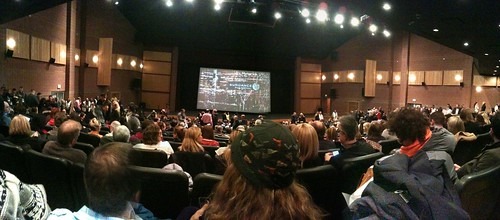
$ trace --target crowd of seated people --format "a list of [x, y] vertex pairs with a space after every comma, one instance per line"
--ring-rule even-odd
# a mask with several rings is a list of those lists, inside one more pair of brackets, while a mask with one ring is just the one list
[[[226, 175], [235, 175], [246, 167], [231, 167], [231, 157], [234, 146], [241, 148], [241, 135], [252, 133], [255, 128], [268, 124], [270, 120], [258, 119], [247, 119], [245, 115], [237, 115], [229, 120], [226, 114], [220, 115], [215, 111], [206, 111], [199, 117], [188, 116], [184, 110], [175, 116], [171, 116], [165, 111], [154, 112], [146, 116], [139, 111], [134, 104], [123, 108], [116, 99], [108, 100], [105, 95], [94, 99], [74, 99], [70, 105], [50, 98], [44, 102], [51, 102], [40, 110], [45, 111], [44, 123], [33, 126], [29, 125], [38, 122], [35, 109], [27, 109], [23, 112], [16, 112], [16, 117], [11, 117], [12, 113], [5, 114], [9, 119], [9, 132], [4, 140], [20, 145], [28, 144], [30, 148], [39, 150], [46, 154], [66, 159], [78, 163], [88, 163], [90, 159], [86, 153], [73, 147], [82, 132], [93, 133], [100, 138], [102, 146], [118, 142], [130, 142], [134, 147], [166, 151], [167, 155], [172, 155], [177, 151], [197, 153], [206, 153], [207, 145], [216, 148], [214, 160], [221, 161], [224, 168], [211, 171]], [[496, 165], [494, 162], [477, 162], [496, 154], [499, 137], [494, 138], [495, 144], [489, 146], [472, 162], [454, 166], [452, 161], [441, 153], [452, 154], [457, 141], [454, 136], [453, 120], [463, 120], [459, 117], [439, 111], [417, 109], [410, 112], [406, 109], [399, 110], [393, 115], [386, 113], [380, 108], [373, 108], [366, 113], [359, 111], [333, 119], [327, 119], [324, 115], [322, 120], [299, 120], [300, 116], [284, 130], [290, 133], [297, 144], [297, 163], [293, 169], [304, 169], [329, 164], [340, 169], [344, 160], [381, 152], [381, 146], [376, 143], [385, 139], [384, 131], [388, 131], [399, 140], [402, 146], [396, 153], [412, 158], [424, 151], [427, 158], [446, 158], [443, 165], [448, 172], [450, 180], [454, 181], [456, 177], [455, 170], [459, 173], [459, 177]], [[493, 128], [500, 122], [491, 114], [484, 118], [483, 114], [472, 112], [472, 119], [468, 116], [470, 111], [464, 108], [458, 113], [474, 124], [469, 132], [477, 135], [485, 133], [486, 127], [494, 134], [500, 133]], [[213, 206], [206, 207], [206, 216], [229, 216], [220, 204], [214, 202]], [[359, 125], [367, 123], [367, 132], [363, 136]], [[298, 193], [293, 182], [286, 193]], [[335, 156], [331, 151], [319, 157], [319, 150], [336, 150]], [[478, 124], [476, 115], [483, 115], [483, 124]], [[400, 125], [404, 122], [421, 123], [416, 126]], [[170, 146], [170, 142], [180, 142], [178, 149]], [[227, 147], [219, 148], [221, 140], [226, 143]], [[235, 176], [223, 176], [229, 181]], [[253, 180], [243, 179], [249, 184], [253, 184]], [[218, 201], [227, 195], [217, 195]], [[458, 132], [468, 132], [465, 128]], [[226, 174], [229, 169], [234, 174]], [[238, 173], [247, 179], [246, 174]], [[356, 203], [359, 208], [364, 204]], [[89, 206], [93, 211], [101, 212]]]

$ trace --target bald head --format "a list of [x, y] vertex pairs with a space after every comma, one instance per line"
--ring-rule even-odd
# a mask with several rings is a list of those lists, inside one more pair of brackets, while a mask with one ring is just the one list
[[71, 146], [75, 144], [76, 142], [80, 133], [80, 131], [82, 128], [81, 124], [79, 122], [72, 120], [67, 120], [61, 124], [58, 130], [57, 137], [57, 142], [62, 145], [65, 146]]

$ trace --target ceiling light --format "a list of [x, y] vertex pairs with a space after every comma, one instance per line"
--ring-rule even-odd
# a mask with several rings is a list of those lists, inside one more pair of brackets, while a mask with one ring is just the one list
[[304, 8], [301, 12], [300, 10], [300, 14], [304, 17], [309, 17], [310, 15], [310, 11], [306, 8]]
[[325, 10], [321, 9], [319, 9], [316, 14], [316, 19], [321, 22], [325, 22], [327, 20], [328, 16], [327, 12]]
[[467, 47], [468, 45], [469, 47], [469, 43], [467, 42], [466, 41], [463, 45]]
[[342, 25], [340, 25], [340, 28], [343, 29], [345, 27]]
[[307, 22], [309, 24], [311, 21], [308, 17], [306, 20], [306, 24]]
[[487, 56], [490, 54], [486, 53], [483, 55]]
[[384, 3], [382, 8], [386, 11], [387, 11], [391, 9], [391, 5], [388, 3]]
[[15, 39], [11, 38], [9, 38], [6, 43], [8, 48], [12, 49], [15, 48], [16, 44], [16, 43]]
[[495, 74], [497, 71], [498, 70], [494, 70]]
[[357, 17], [353, 17], [350, 22], [353, 27], [355, 27], [359, 26], [360, 22], [360, 21]]
[[167, 0], [166, 2], [166, 6], [169, 7], [173, 6], [173, 4], [172, 0]]
[[254, 14], [258, 13], [257, 12], [257, 8], [253, 7], [255, 8], [252, 8], [251, 12]]
[[435, 28], [434, 27], [433, 32], [439, 32], [439, 29]]
[[95, 55], [92, 57], [92, 61], [95, 63], [98, 63], [99, 58], [97, 57], [99, 56]]
[[337, 24], [342, 24], [344, 21], [344, 16], [341, 14], [337, 14], [334, 18], [334, 22]]
[[281, 13], [277, 12], [276, 11], [274, 15], [275, 19], [280, 19], [282, 17]]
[[134, 60], [133, 59], [130, 63], [131, 66], [134, 67], [136, 66], [136, 61]]
[[475, 92], [479, 92], [478, 93], [482, 91], [482, 87], [480, 86], [476, 86], [475, 90], [477, 91]]
[[390, 37], [391, 35], [391, 34], [388, 30], [384, 29], [383, 31], [383, 35], [386, 37]]
[[194, 0], [185, 0], [185, 1], [190, 3], [194, 2]]
[[500, 66], [497, 65], [496, 68], [499, 68]]
[[221, 8], [220, 4], [216, 4], [214, 7], [214, 10], [219, 11]]
[[350, 72], [352, 73], [349, 73], [347, 77], [351, 80], [353, 80], [355, 77], [354, 73]]
[[372, 24], [369, 26], [369, 30], [373, 33], [377, 31], [378, 27], [376, 25]]

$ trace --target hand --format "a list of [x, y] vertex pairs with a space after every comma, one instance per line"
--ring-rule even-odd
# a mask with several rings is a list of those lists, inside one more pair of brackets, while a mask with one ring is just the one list
[[462, 167], [460, 165], [454, 164], [454, 170], [456, 171], [460, 169]]
[[191, 216], [190, 220], [199, 220], [201, 216], [203, 216], [204, 213], [208, 206], [208, 203], [207, 203], [204, 205], [197, 211]]
[[326, 162], [330, 161], [331, 157], [333, 157], [333, 153], [331, 152], [327, 152], [326, 154], [325, 152], [324, 159], [325, 163]]

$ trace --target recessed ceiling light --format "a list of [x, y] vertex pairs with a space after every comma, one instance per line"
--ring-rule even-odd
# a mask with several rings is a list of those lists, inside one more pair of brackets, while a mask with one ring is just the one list
[[310, 15], [310, 11], [306, 8], [305, 8], [301, 11], [300, 12], [303, 17], [309, 17]]
[[360, 21], [357, 17], [353, 17], [350, 22], [352, 26], [357, 27], [358, 25], [359, 27]]
[[387, 11], [391, 9], [391, 5], [388, 3], [384, 3], [382, 8]]
[[118, 5], [119, 5], [119, 1], [117, 1], [113, 4]]
[[308, 17], [306, 20], [306, 24], [307, 22], [309, 24], [311, 21]]
[[173, 4], [172, 0], [167, 0], [166, 2], [166, 6], [169, 7], [173, 6]]
[[257, 8], [253, 7], [255, 8], [252, 8], [251, 12], [254, 14], [258, 13], [257, 12]]
[[439, 32], [439, 29], [435, 28], [434, 27], [433, 32]]
[[497, 65], [496, 68], [499, 68], [500, 66]]
[[498, 70], [494, 70], [495, 74], [497, 71]]
[[377, 31], [378, 27], [375, 25], [373, 24], [369, 26], [369, 30], [373, 33]]
[[281, 19], [282, 16], [281, 13], [277, 12], [274, 14], [275, 19]]
[[344, 16], [341, 14], [337, 14], [334, 18], [334, 22], [337, 24], [342, 24], [344, 21]]
[[387, 30], [383, 30], [383, 33], [385, 37], [390, 37], [391, 35], [391, 33]]
[[483, 55], [487, 56], [490, 54], [486, 53]]
[[219, 11], [221, 9], [221, 5], [220, 4], [216, 4], [214, 7], [214, 10]]
[[467, 42], [466, 41], [463, 45], [467, 47], [468, 45], [469, 47], [469, 43]]

